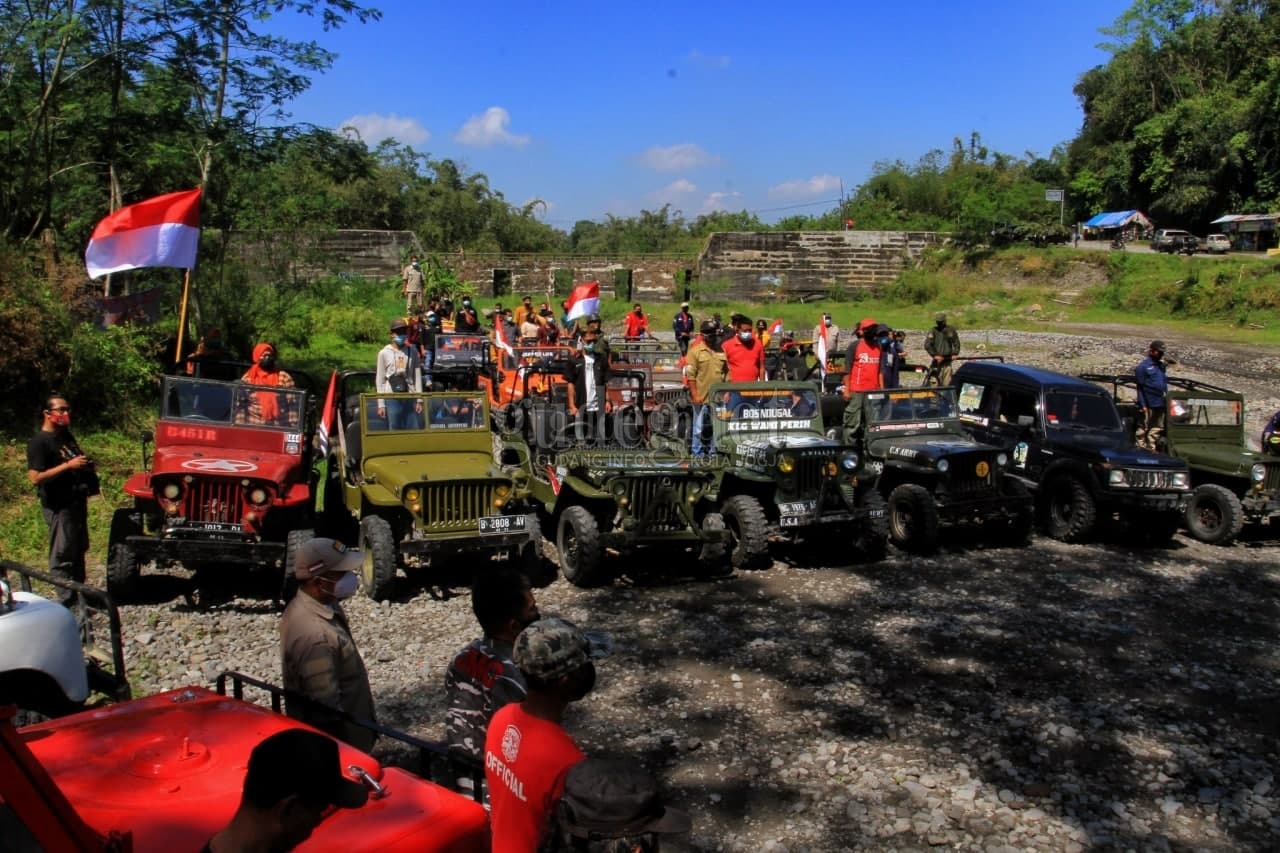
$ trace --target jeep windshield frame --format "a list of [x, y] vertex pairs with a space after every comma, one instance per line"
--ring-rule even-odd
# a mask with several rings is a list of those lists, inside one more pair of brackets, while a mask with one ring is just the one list
[[958, 418], [955, 389], [951, 387], [888, 389], [876, 392], [867, 392], [865, 410], [868, 426], [929, 422]]
[[792, 434], [798, 432], [822, 434], [822, 417], [817, 388], [811, 383], [802, 383], [781, 387], [776, 382], [760, 388], [744, 387], [717, 388], [713, 390], [709, 401], [715, 439], [728, 435]]
[[206, 425], [244, 426], [298, 433], [306, 431], [307, 409], [307, 392], [300, 388], [251, 385], [239, 382], [229, 382], [180, 376], [165, 376], [161, 399], [160, 420]]
[[[433, 433], [446, 429], [450, 431], [487, 431], [489, 427], [488, 412], [484, 393], [478, 392], [416, 393], [370, 393], [360, 395], [364, 431], [366, 435]], [[385, 412], [385, 416], [377, 414], [380, 407]]]

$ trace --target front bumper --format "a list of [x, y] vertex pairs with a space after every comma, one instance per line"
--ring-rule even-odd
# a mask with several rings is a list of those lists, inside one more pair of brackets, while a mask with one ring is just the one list
[[951, 499], [944, 495], [936, 500], [939, 515], [942, 520], [952, 523], [979, 522], [989, 520], [1009, 520], [1017, 518], [1030, 509], [1030, 502], [1025, 498], [995, 494], [985, 497], [968, 497], [957, 499]]
[[1276, 517], [1280, 516], [1280, 495], [1269, 495], [1254, 493], [1248, 493], [1240, 500], [1247, 521], [1255, 523], [1271, 524]]
[[528, 543], [541, 541], [541, 533], [537, 516], [533, 514], [524, 514], [525, 526], [523, 530], [494, 533], [481, 533], [476, 529], [444, 533], [415, 530], [413, 537], [398, 543], [399, 551], [406, 555], [430, 555], [497, 552], [522, 547]]
[[243, 533], [186, 528], [171, 528], [161, 536], [128, 536], [127, 541], [141, 563], [153, 558], [160, 563], [198, 563], [215, 562], [264, 566], [282, 566], [287, 543], [261, 540]]
[[1190, 500], [1190, 492], [1139, 493], [1110, 490], [1099, 495], [1099, 502], [1123, 510], [1132, 510], [1146, 512], [1184, 512]]

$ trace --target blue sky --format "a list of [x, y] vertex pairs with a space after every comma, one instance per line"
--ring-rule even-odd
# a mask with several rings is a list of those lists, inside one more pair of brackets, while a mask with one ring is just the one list
[[389, 135], [437, 158], [452, 158], [490, 178], [490, 185], [516, 205], [538, 197], [548, 204], [541, 218], [568, 231], [576, 220], [631, 215], [669, 203], [689, 219], [714, 209], [752, 210], [768, 222], [792, 213], [819, 213], [869, 176], [877, 160], [912, 161], [976, 130], [990, 150], [1043, 155], [1078, 132], [1082, 116], [1072, 88], [1081, 73], [1107, 60], [1101, 32], [1132, 4], [1118, 0], [944, 2], [730, 3], [607, 2], [477, 3], [372, 0], [384, 14], [380, 22], [325, 33], [306, 19], [283, 16], [269, 28], [293, 38], [315, 38], [340, 57], [290, 109], [293, 119], [335, 129], [353, 125], [371, 146]]

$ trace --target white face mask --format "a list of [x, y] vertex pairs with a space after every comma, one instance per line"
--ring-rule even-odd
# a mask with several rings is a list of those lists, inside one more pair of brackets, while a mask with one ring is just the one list
[[360, 580], [357, 574], [353, 572], [346, 572], [338, 582], [334, 584], [333, 591], [334, 597], [338, 600], [345, 600], [350, 598], [356, 594], [359, 588]]

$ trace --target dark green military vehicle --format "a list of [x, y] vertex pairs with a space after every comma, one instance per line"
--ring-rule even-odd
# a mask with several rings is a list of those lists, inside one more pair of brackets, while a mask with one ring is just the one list
[[711, 468], [716, 474], [715, 488], [703, 496], [714, 524], [723, 523], [732, 536], [730, 556], [734, 567], [744, 567], [765, 560], [770, 536], [804, 542], [824, 559], [849, 562], [854, 558], [877, 560], [885, 553], [887, 532], [885, 502], [875, 486], [876, 470], [863, 464], [854, 449], [824, 435], [818, 385], [806, 381], [776, 381], [772, 382], [715, 384], [710, 391], [712, 440], [716, 455]]
[[1010, 475], [1010, 455], [1001, 448], [983, 443], [967, 434], [959, 418], [954, 387], [928, 387], [871, 392], [864, 395], [865, 449], [868, 462], [883, 466], [877, 484], [888, 503], [889, 533], [896, 546], [906, 550], [924, 552], [936, 547], [940, 524], [977, 524], [1003, 543], [1024, 544], [1030, 535], [1035, 521], [1032, 495], [1018, 479]]
[[480, 391], [453, 391], [441, 393], [376, 393], [372, 371], [352, 371], [339, 376], [336, 441], [332, 441], [324, 499], [324, 524], [336, 537], [352, 541], [356, 525], [364, 554], [363, 588], [370, 597], [381, 600], [392, 592], [398, 570], [426, 569], [439, 559], [461, 556], [518, 560], [525, 569], [535, 569], [541, 562], [541, 536], [524, 473], [503, 468], [496, 464], [486, 396]]
[[[1189, 468], [1193, 490], [1184, 516], [1185, 527], [1194, 538], [1212, 544], [1228, 544], [1238, 536], [1246, 523], [1272, 525], [1280, 515], [1280, 459], [1249, 450], [1245, 443], [1243, 394], [1181, 377], [1168, 377], [1166, 431], [1162, 451], [1185, 460]], [[1132, 428], [1142, 418], [1136, 402], [1136, 379], [1131, 375], [1084, 374], [1085, 379], [1110, 384], [1120, 410]]]
[[[641, 407], [633, 403], [602, 411], [591, 423], [570, 416], [559, 395], [529, 393], [528, 386], [512, 417], [503, 419], [500, 457], [507, 472], [524, 476], [550, 533], [554, 531], [562, 574], [577, 586], [594, 586], [611, 578], [605, 554], [644, 550], [673, 553], [693, 549], [703, 568], [715, 570], [725, 565], [728, 534], [719, 515], [706, 513], [703, 497], [713, 486], [713, 471], [691, 463], [686, 454], [651, 448], [644, 440], [645, 420]], [[628, 400], [644, 400], [643, 373], [617, 370], [608, 394], [612, 396], [630, 382]], [[529, 372], [560, 370], [556, 365], [533, 365]]]

